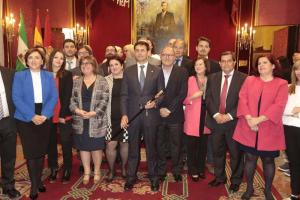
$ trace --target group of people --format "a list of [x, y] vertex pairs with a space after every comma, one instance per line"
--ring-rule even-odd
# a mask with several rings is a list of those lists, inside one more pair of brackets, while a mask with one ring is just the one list
[[14, 169], [16, 154], [16, 133], [19, 133], [31, 183], [30, 199], [38, 199], [38, 192], [47, 192], [41, 179], [45, 155], [48, 155], [48, 166], [51, 172], [49, 178], [50, 183], [56, 182], [58, 170], [57, 135], [60, 136], [63, 158], [63, 168], [62, 183], [69, 182], [72, 170], [72, 148], [77, 148], [83, 171], [82, 184], [88, 185], [93, 174], [93, 183], [98, 183], [101, 179], [101, 164], [104, 153], [109, 166], [109, 171], [106, 180], [112, 182], [116, 173], [115, 164], [119, 154], [121, 164], [121, 175], [125, 180], [124, 191], [130, 191], [138, 179], [137, 174], [140, 158], [140, 144], [144, 141], [146, 151], [148, 174], [152, 191], [158, 191], [160, 183], [167, 178], [167, 163], [170, 156], [172, 176], [176, 182], [182, 182], [183, 160], [187, 159], [188, 175], [195, 182], [205, 178], [205, 167], [208, 163], [213, 169], [215, 178], [209, 182], [209, 187], [217, 187], [227, 182], [225, 170], [226, 158], [229, 151], [231, 172], [229, 192], [237, 192], [245, 174], [247, 179], [247, 189], [241, 199], [250, 199], [254, 192], [253, 181], [258, 158], [262, 160], [265, 183], [264, 193], [267, 200], [273, 199], [271, 188], [275, 172], [275, 158], [279, 156], [279, 151], [286, 149], [290, 165], [292, 194], [290, 199], [299, 199], [300, 191], [300, 164], [297, 156], [300, 151], [300, 61], [295, 61], [291, 74], [291, 84], [280, 78], [280, 66], [274, 55], [262, 55], [257, 58], [253, 76], [248, 76], [236, 70], [236, 58], [234, 52], [226, 51], [221, 54], [219, 62], [213, 60], [208, 57], [211, 47], [211, 41], [205, 37], [200, 37], [196, 46], [198, 56], [194, 61], [185, 55], [185, 42], [176, 38], [157, 55], [153, 51], [153, 44], [146, 38], [142, 38], [133, 45], [124, 46], [125, 60], [115, 46], [107, 46], [105, 53], [105, 59], [99, 66], [89, 45], [77, 47], [71, 38], [64, 41], [63, 50], [53, 50], [46, 60], [46, 54], [40, 46], [26, 51], [25, 60], [27, 69], [14, 73], [4, 67], [0, 67], [0, 144], [1, 168], [3, 193], [12, 198], [20, 196], [14, 185]]

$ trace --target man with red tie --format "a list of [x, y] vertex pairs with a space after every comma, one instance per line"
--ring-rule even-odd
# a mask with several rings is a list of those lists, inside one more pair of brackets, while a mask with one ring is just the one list
[[233, 133], [237, 122], [236, 114], [240, 89], [246, 77], [246, 75], [238, 71], [234, 70], [236, 62], [235, 55], [232, 51], [226, 51], [221, 54], [220, 64], [222, 71], [209, 75], [207, 83], [207, 93], [206, 100], [208, 113], [207, 117], [206, 126], [212, 130], [213, 149], [215, 169], [215, 179], [208, 184], [212, 187], [216, 187], [222, 184], [226, 183], [225, 165], [227, 148], [229, 150], [230, 156], [230, 163], [232, 174], [230, 179], [231, 183], [229, 190], [231, 192], [235, 192], [239, 190], [239, 186], [242, 180], [243, 174], [243, 169], [242, 154], [239, 149], [237, 143], [232, 138]]

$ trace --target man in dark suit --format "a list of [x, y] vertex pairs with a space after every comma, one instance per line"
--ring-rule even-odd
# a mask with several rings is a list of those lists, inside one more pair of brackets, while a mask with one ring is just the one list
[[173, 46], [175, 53], [176, 58], [175, 63], [176, 66], [183, 67], [186, 69], [190, 77], [194, 72], [194, 64], [192, 60], [187, 56], [185, 54], [186, 50], [186, 46], [184, 41], [181, 39], [176, 39]]
[[162, 67], [161, 73], [159, 78], [161, 87], [165, 89], [165, 93], [163, 98], [159, 105], [161, 118], [160, 123], [158, 130], [157, 137], [158, 159], [158, 173], [162, 181], [166, 175], [167, 171], [166, 160], [166, 144], [170, 142], [170, 147], [172, 163], [172, 171], [175, 181], [182, 181], [181, 170], [181, 153], [183, 130], [184, 115], [183, 108], [183, 101], [187, 94], [187, 84], [188, 74], [185, 68], [174, 66], [175, 58], [175, 53], [173, 48], [168, 46], [163, 49], [161, 53]]
[[158, 14], [157, 13], [155, 24], [155, 36], [158, 37], [169, 37], [173, 32], [175, 28], [175, 23], [174, 14], [171, 12], [167, 11], [168, 5], [168, 3], [164, 1], [162, 1], [161, 6], [162, 10], [163, 11]]
[[2, 193], [12, 199], [20, 196], [20, 194], [15, 188], [14, 171], [16, 156], [16, 127], [14, 117], [14, 106], [12, 100], [12, 94], [11, 96], [13, 77], [14, 77], [14, 73], [6, 68], [0, 66], [0, 127], [0, 147], [1, 167], [1, 171], [2, 177], [1, 179]]
[[[127, 179], [124, 188], [127, 191], [132, 189], [137, 179], [137, 170], [140, 159], [140, 145], [141, 137], [143, 137], [146, 147], [147, 162], [148, 168], [148, 175], [151, 182], [151, 191], [158, 191], [159, 187], [159, 180], [157, 174], [156, 142], [156, 137], [159, 120], [159, 110], [155, 107], [157, 103], [149, 101], [159, 92], [158, 77], [161, 69], [149, 64], [147, 60], [150, 48], [148, 43], [144, 41], [138, 41], [134, 46], [135, 56], [138, 64], [126, 68], [124, 72], [121, 91], [121, 111], [122, 115], [121, 124], [122, 128], [128, 128], [129, 136], [129, 141]], [[132, 121], [128, 127], [128, 121], [144, 106], [146, 110], [141, 113], [134, 121]]]
[[215, 187], [225, 183], [226, 179], [225, 168], [227, 147], [230, 154], [230, 163], [232, 174], [230, 179], [231, 183], [229, 190], [233, 192], [239, 191], [239, 186], [243, 177], [243, 163], [242, 154], [239, 149], [237, 142], [232, 139], [232, 137], [237, 121], [236, 115], [240, 89], [246, 77], [246, 75], [240, 72], [234, 70], [235, 64], [236, 62], [234, 53], [230, 51], [226, 51], [221, 54], [220, 64], [222, 71], [213, 74], [208, 77], [207, 88], [207, 93], [206, 100], [208, 113], [206, 122], [208, 127], [212, 130], [213, 151], [214, 159], [215, 179], [209, 183], [210, 186]]
[[197, 54], [198, 52], [198, 58], [206, 58], [208, 62], [207, 63], [207, 70], [208, 74], [217, 72], [221, 71], [221, 70], [220, 66], [218, 62], [214, 60], [209, 58], [209, 53], [211, 49], [211, 40], [205, 37], [201, 36], [202, 37], [198, 38], [198, 42], [196, 48]]

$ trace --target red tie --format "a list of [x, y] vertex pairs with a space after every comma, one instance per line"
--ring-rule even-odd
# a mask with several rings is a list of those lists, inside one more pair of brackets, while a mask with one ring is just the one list
[[221, 93], [220, 98], [220, 104], [219, 111], [221, 114], [225, 114], [226, 102], [227, 93], [228, 85], [228, 77], [231, 75], [224, 75], [225, 78]]

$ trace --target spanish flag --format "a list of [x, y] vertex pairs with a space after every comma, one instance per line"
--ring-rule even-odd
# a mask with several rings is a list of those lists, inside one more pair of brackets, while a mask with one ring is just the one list
[[35, 27], [34, 34], [34, 46], [39, 45], [43, 46], [43, 41], [41, 32], [41, 28], [39, 14], [39, 9], [37, 9], [37, 14]]

